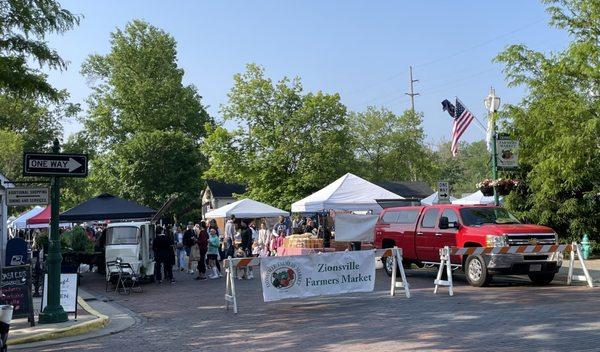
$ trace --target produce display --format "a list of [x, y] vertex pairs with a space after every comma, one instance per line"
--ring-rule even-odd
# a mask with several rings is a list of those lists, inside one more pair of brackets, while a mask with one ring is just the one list
[[323, 248], [323, 239], [319, 239], [314, 235], [310, 233], [303, 234], [297, 235], [292, 235], [285, 237], [283, 243], [283, 247], [292, 248]]

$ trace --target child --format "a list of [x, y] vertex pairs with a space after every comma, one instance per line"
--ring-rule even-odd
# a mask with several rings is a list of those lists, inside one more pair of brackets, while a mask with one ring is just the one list
[[208, 264], [209, 267], [207, 271], [209, 279], [218, 279], [221, 275], [217, 269], [216, 264], [218, 259], [220, 242], [216, 229], [212, 228], [210, 231], [207, 254]]

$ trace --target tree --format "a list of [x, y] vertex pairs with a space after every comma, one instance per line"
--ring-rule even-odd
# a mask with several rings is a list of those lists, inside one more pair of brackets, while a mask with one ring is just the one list
[[141, 20], [135, 20], [126, 25], [125, 30], [117, 29], [111, 36], [111, 51], [106, 55], [90, 55], [82, 67], [82, 72], [92, 83], [93, 92], [88, 99], [88, 115], [83, 121], [89, 136], [103, 149], [109, 149], [113, 146], [128, 139], [132, 134], [157, 130], [182, 132], [194, 140], [199, 140], [205, 135], [204, 124], [211, 121], [201, 102], [201, 98], [194, 86], [182, 84], [184, 71], [177, 66], [176, 41], [171, 35]]
[[28, 63], [36, 62], [41, 66], [46, 66], [52, 69], [66, 69], [66, 63], [55, 50], [51, 49], [45, 40], [46, 33], [63, 33], [79, 23], [79, 17], [62, 8], [58, 2], [51, 0], [1, 0], [0, 5], [0, 93], [8, 93], [28, 97], [43, 97], [55, 100], [60, 97], [59, 92], [48, 83], [45, 75], [38, 70], [28, 67]]
[[450, 153], [451, 141], [444, 141], [438, 145], [436, 153], [439, 176], [440, 180], [448, 181], [450, 185], [452, 194], [459, 197], [463, 193], [470, 193], [475, 191], [475, 185], [484, 179], [491, 177], [490, 158], [485, 141], [481, 140], [470, 143], [464, 141], [460, 142], [459, 149], [459, 154], [455, 157]]
[[205, 135], [205, 124], [210, 127], [213, 122], [203, 107], [200, 96], [194, 86], [182, 84], [184, 71], [177, 66], [176, 42], [171, 35], [143, 21], [135, 20], [111, 34], [111, 51], [105, 55], [90, 55], [82, 67], [82, 73], [90, 80], [93, 91], [87, 100], [89, 108], [83, 122], [85, 129], [83, 140], [94, 149], [95, 157], [91, 162], [90, 189], [97, 192], [110, 192], [139, 202], [146, 205], [157, 208], [173, 194], [181, 196], [173, 208], [175, 213], [184, 212], [191, 203], [198, 199], [201, 186], [200, 177], [207, 163], [200, 153], [199, 146]]
[[422, 121], [422, 115], [408, 110], [399, 116], [384, 108], [378, 109], [374, 107], [368, 107], [366, 111], [361, 113], [351, 113], [350, 120], [354, 141], [357, 147], [356, 152], [359, 164], [360, 173], [369, 180], [409, 180], [413, 181], [422, 180], [431, 182], [435, 179], [431, 179], [433, 164], [430, 152], [424, 143], [425, 134], [421, 125]]
[[133, 200], [157, 209], [172, 195], [179, 197], [172, 210], [176, 213], [180, 213], [200, 197], [199, 177], [202, 172], [203, 162], [197, 143], [181, 132], [160, 131], [138, 132], [130, 139], [120, 144], [110, 151], [104, 154], [93, 163], [94, 171], [92, 175], [92, 181], [98, 189], [129, 199]]
[[497, 60], [505, 65], [505, 72], [511, 86], [522, 85], [528, 89], [528, 95], [517, 105], [511, 105], [506, 109], [507, 127], [520, 142], [520, 162], [523, 168], [514, 175], [523, 179], [523, 185], [508, 198], [508, 206], [538, 222], [550, 225], [562, 235], [573, 237], [588, 233], [598, 240], [600, 231], [600, 147], [600, 41], [600, 2], [576, 0], [547, 0], [552, 25], [567, 30], [574, 39], [564, 51], [548, 55], [514, 44], [498, 55]]
[[275, 83], [265, 76], [263, 67], [250, 63], [245, 73], [234, 75], [234, 86], [228, 94], [229, 102], [221, 109], [224, 119], [238, 124], [238, 128], [230, 132], [221, 127], [212, 128], [203, 147], [211, 166], [204, 176], [231, 182], [243, 182], [248, 186], [246, 196], [284, 208], [289, 208], [291, 203], [317, 190], [351, 169], [353, 158], [351, 139], [349, 135], [346, 109], [341, 102], [338, 94], [304, 93], [299, 77], [292, 80], [286, 77]]
[[10, 131], [0, 130], [0, 171], [11, 180], [17, 180], [22, 172], [22, 157], [24, 142], [23, 138], [20, 134]]

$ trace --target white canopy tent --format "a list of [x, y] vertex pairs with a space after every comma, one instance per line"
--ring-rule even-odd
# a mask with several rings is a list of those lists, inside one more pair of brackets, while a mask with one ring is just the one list
[[[421, 204], [426, 205], [438, 204], [439, 202], [439, 194], [437, 191], [435, 192], [429, 196], [421, 200]], [[450, 196], [449, 199], [452, 203], [457, 200], [457, 198]]]
[[[453, 204], [474, 205], [486, 205], [494, 203], [494, 196], [484, 196], [480, 190], [476, 192], [462, 198], [452, 201]], [[499, 197], [499, 201], [501, 205], [503, 202], [503, 197]]]
[[238, 218], [257, 218], [268, 217], [289, 216], [289, 212], [273, 207], [267, 204], [250, 199], [243, 199], [208, 212], [205, 215], [206, 218], [217, 218], [228, 217], [232, 215]]
[[17, 229], [25, 229], [27, 226], [27, 220], [38, 214], [44, 210], [44, 207], [39, 206], [35, 206], [35, 207], [24, 213], [19, 216], [9, 224], [9, 228], [10, 227]]
[[370, 182], [350, 173], [348, 173], [343, 176], [324, 188], [311, 195], [292, 204], [292, 212], [318, 212], [324, 210], [345, 210], [349, 211], [370, 210], [378, 214], [382, 209], [376, 201], [376, 199], [405, 199], [400, 196]]

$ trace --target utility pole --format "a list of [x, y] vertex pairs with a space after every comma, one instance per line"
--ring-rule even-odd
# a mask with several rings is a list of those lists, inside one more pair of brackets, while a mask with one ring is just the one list
[[416, 79], [413, 79], [413, 71], [412, 66], [409, 66], [410, 78], [410, 83], [409, 88], [410, 86], [410, 92], [408, 93], [404, 93], [409, 96], [410, 96], [411, 100], [411, 110], [414, 114], [415, 110], [414, 101], [414, 97], [420, 95], [419, 93], [414, 93], [414, 83], [420, 81]]

